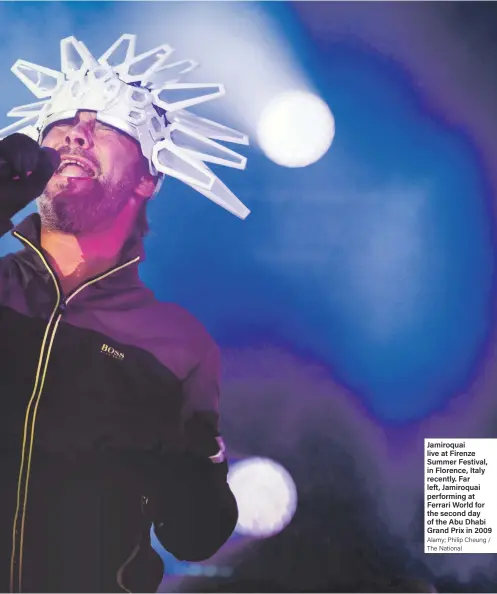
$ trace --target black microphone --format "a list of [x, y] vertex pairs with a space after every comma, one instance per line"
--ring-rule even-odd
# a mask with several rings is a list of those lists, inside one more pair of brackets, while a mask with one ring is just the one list
[[[19, 179], [20, 176], [13, 171], [11, 166], [7, 160], [0, 155], [0, 181], [10, 181], [14, 179]], [[55, 170], [59, 166], [60, 162], [60, 157], [55, 149], [50, 148], [46, 147], [41, 147], [41, 150], [47, 154], [54, 165]], [[53, 163], [55, 158], [56, 162], [57, 163]]]

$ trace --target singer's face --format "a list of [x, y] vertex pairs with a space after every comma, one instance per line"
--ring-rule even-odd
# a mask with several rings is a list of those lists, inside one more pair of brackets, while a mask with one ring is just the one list
[[50, 147], [58, 151], [61, 157], [61, 165], [47, 185], [44, 193], [38, 200], [39, 211], [45, 226], [76, 234], [98, 230], [110, 224], [134, 194], [136, 188], [146, 171], [147, 163], [137, 142], [127, 135], [113, 128], [100, 123], [96, 118], [96, 112], [80, 111], [73, 119], [58, 122], [49, 128], [41, 144]]

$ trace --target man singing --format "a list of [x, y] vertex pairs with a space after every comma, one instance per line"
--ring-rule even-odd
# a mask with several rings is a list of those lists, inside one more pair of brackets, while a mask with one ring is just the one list
[[222, 86], [177, 82], [196, 65], [190, 61], [170, 61], [171, 49], [165, 45], [136, 56], [134, 36], [124, 35], [98, 60], [73, 36], [61, 41], [62, 73], [19, 60], [12, 69], [40, 101], [10, 111], [21, 120], [0, 133], [0, 235], [12, 229], [11, 218], [36, 197], [39, 213], [28, 217], [12, 231], [24, 249], [0, 259], [0, 466], [0, 592], [156, 592], [163, 574], [162, 562], [149, 543], [151, 526], [164, 548], [181, 560], [200, 561], [213, 555], [227, 541], [237, 522], [237, 505], [227, 483], [227, 463], [218, 425], [219, 355], [217, 346], [200, 323], [177, 305], [158, 302], [139, 279], [138, 270], [147, 229], [146, 204], [158, 191], [165, 175], [175, 176], [242, 219], [250, 212], [218, 179], [204, 162], [244, 168], [245, 159], [216, 141], [247, 143], [246, 136], [186, 111], [189, 107], [224, 94]]

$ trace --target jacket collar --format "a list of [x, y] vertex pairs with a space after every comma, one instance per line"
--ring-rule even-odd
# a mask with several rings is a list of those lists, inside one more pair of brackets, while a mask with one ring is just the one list
[[[41, 220], [38, 213], [33, 213], [27, 217], [11, 230], [13, 236], [17, 233], [27, 239], [37, 248], [42, 250], [40, 242], [41, 228]], [[125, 243], [119, 259], [116, 266], [124, 264], [138, 257], [137, 265], [145, 259], [145, 254], [143, 242], [132, 237]]]

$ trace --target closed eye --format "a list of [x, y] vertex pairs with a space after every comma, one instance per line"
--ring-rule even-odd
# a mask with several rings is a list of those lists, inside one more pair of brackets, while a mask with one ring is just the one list
[[43, 137], [45, 137], [51, 130], [56, 129], [64, 129], [68, 127], [73, 127], [76, 123], [76, 118], [70, 118], [72, 119], [59, 120], [50, 125], [45, 129], [43, 133]]
[[99, 123], [98, 128], [99, 131], [110, 132], [115, 132], [116, 130], [115, 128], [102, 124]]

